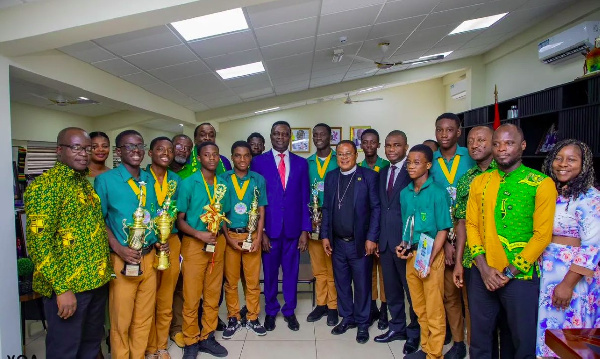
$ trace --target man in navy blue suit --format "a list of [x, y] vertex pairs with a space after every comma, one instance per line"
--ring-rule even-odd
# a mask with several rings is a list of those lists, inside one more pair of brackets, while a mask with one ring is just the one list
[[[260, 174], [265, 178], [268, 204], [265, 210], [265, 230], [262, 236], [262, 252], [266, 317], [264, 326], [267, 331], [274, 331], [276, 314], [281, 310], [289, 329], [295, 331], [299, 330], [299, 324], [294, 313], [297, 303], [297, 288], [300, 252], [307, 250], [308, 232], [312, 231], [312, 224], [309, 211], [310, 192], [308, 162], [303, 158], [288, 151], [291, 135], [290, 125], [284, 121], [277, 121], [272, 126], [270, 137], [273, 149], [253, 158], [251, 165], [252, 170]], [[283, 268], [282, 289], [285, 303], [282, 308], [277, 299], [279, 267]]]
[[[329, 172], [325, 179], [324, 199], [322, 209], [323, 214], [321, 232], [325, 252], [332, 257], [334, 277], [338, 298], [338, 310], [343, 319], [331, 332], [336, 336], [345, 333], [348, 329], [358, 327], [356, 341], [362, 344], [369, 340], [369, 319], [371, 299], [372, 255], [378, 255], [377, 248], [380, 224], [380, 203], [378, 191], [378, 174], [374, 171], [356, 165], [358, 155], [356, 146], [352, 141], [344, 140], [337, 145], [337, 159], [339, 168]], [[354, 296], [351, 288], [354, 287]]]

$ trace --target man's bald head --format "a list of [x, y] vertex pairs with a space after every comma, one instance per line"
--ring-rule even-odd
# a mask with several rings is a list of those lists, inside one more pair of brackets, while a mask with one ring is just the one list
[[60, 131], [58, 135], [57, 136], [57, 144], [63, 144], [64, 142], [68, 140], [66, 139], [74, 133], [84, 133], [86, 137], [87, 135], [89, 138], [89, 136], [86, 131], [80, 128], [76, 127], [67, 127]]
[[489, 135], [490, 139], [492, 138], [494, 131], [493, 129], [487, 126], [475, 126], [477, 127], [473, 127], [469, 132], [469, 133], [474, 132], [481, 132], [486, 135]]

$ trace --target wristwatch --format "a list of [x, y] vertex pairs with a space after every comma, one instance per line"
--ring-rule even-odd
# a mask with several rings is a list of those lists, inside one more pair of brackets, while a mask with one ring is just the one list
[[515, 277], [515, 276], [511, 271], [509, 267], [508, 266], [504, 269], [503, 273], [506, 277], [510, 279], [514, 279]]

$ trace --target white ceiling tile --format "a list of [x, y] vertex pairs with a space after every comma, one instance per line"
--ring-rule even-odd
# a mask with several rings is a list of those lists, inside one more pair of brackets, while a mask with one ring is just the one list
[[399, 1], [395, 1], [387, 2], [378, 18], [377, 17], [376, 23], [381, 23], [423, 15], [429, 14], [438, 4], [440, 0], [401, 0]]
[[160, 81], [156, 78], [144, 72], [140, 72], [133, 74], [129, 75], [121, 76], [122, 79], [137, 85], [141, 86], [157, 82], [159, 82]]
[[315, 46], [315, 38], [313, 37], [306, 38], [278, 44], [261, 48], [260, 50], [262, 54], [264, 59], [267, 61], [275, 59], [294, 55], [313, 51]]
[[117, 76], [121, 76], [140, 72], [140, 69], [121, 59], [117, 58], [118, 59], [114, 59], [92, 63], [93, 66]]
[[60, 48], [59, 50], [71, 56], [88, 63], [112, 59], [117, 57], [89, 40], [84, 42], [78, 43]]
[[459, 45], [461, 45], [459, 47], [465, 44], [469, 41], [475, 38], [478, 34], [477, 32], [466, 32], [468, 33], [463, 33], [451, 35], [446, 36], [436, 44], [436, 46]]
[[222, 35], [201, 40], [189, 42], [188, 44], [196, 54], [203, 58], [208, 58], [241, 51], [257, 48], [257, 43], [251, 30], [246, 30]]
[[222, 82], [212, 73], [207, 73], [176, 80], [170, 83], [173, 87], [189, 96], [193, 96], [207, 93], [215, 91], [216, 92], [221, 91], [226, 89]]
[[490, 16], [508, 12], [514, 11], [518, 9], [528, 2], [525, 0], [495, 0], [497, 1], [488, 2], [479, 8], [477, 12], [472, 15], [473, 18], [478, 18]]
[[276, 86], [275, 89], [277, 95], [281, 95], [285, 94], [290, 93], [301, 91], [308, 89], [309, 84], [310, 80], [305, 80], [307, 81], [303, 81], [282, 85]]
[[506, 33], [496, 33], [492, 31], [485, 31], [479, 35], [468, 42], [459, 49], [463, 49], [491, 45], [496, 46], [500, 44], [507, 39], [510, 38], [518, 33], [518, 31], [515, 31]]
[[254, 28], [256, 28], [307, 18], [318, 16], [320, 9], [320, 1], [316, 0], [281, 0], [248, 7], [246, 10], [251, 23]]
[[307, 54], [302, 54], [274, 60], [266, 62], [268, 73], [272, 79], [304, 74], [310, 71], [312, 65], [313, 53], [309, 53]]
[[462, 45], [456, 44], [451, 44], [443, 45], [439, 42], [438, 44], [431, 48], [422, 55], [423, 56], [428, 56], [457, 50]]
[[0, 0], [0, 9], [10, 7], [12, 6], [23, 5], [23, 2], [19, 0]]
[[97, 44], [122, 57], [139, 53], [155, 50], [180, 44], [181, 42], [166, 25], [120, 34], [94, 40]]
[[310, 75], [308, 72], [300, 75], [291, 76], [276, 78], [272, 79], [272, 82], [275, 87], [292, 84], [295, 83], [305, 82], [309, 80], [310, 79]]
[[346, 11], [322, 16], [319, 23], [318, 34], [324, 34], [342, 31], [342, 30], [355, 28], [372, 25], [381, 8], [380, 4], [363, 8]]
[[[436, 6], [434, 11], [437, 12], [463, 7], [481, 4], [490, 2], [490, 0], [441, 0], [440, 4]], [[501, 0], [500, 2], [507, 1], [505, 0]], [[527, 1], [525, 0], [517, 0], [520, 1]]]
[[193, 96], [194, 99], [200, 102], [202, 102], [214, 100], [222, 98], [231, 97], [237, 97], [237, 95], [232, 91], [228, 89], [226, 89], [222, 91], [215, 91], [204, 94], [197, 96]]
[[195, 104], [184, 106], [187, 108], [193, 111], [198, 112], [208, 110], [209, 108], [205, 105], [201, 103], [195, 103]]
[[368, 73], [367, 74], [368, 70], [359, 70], [355, 71], [349, 71], [344, 78], [343, 81], [347, 81], [357, 79], [368, 77], [374, 75], [374, 72]]
[[206, 105], [210, 108], [215, 108], [222, 107], [239, 103], [243, 102], [240, 98], [236, 98], [230, 97], [228, 98], [222, 98], [209, 101], [206, 101], [205, 104]]
[[321, 14], [324, 15], [334, 13], [365, 7], [372, 5], [378, 5], [383, 4], [386, 0], [323, 0], [321, 11]]
[[169, 99], [185, 97], [185, 94], [184, 94], [165, 83], [161, 82], [157, 82], [150, 84], [142, 85], [143, 88], [152, 93], [164, 98]]
[[273, 92], [269, 94], [266, 94], [258, 96], [245, 98], [242, 100], [245, 102], [249, 102], [261, 99], [272, 97], [276, 96], [276, 93]]
[[446, 25], [450, 25], [451, 23], [455, 27], [464, 21], [476, 18], [474, 15], [483, 5], [474, 5], [472, 6], [459, 8], [430, 14], [426, 18], [419, 27], [419, 29], [424, 29]]
[[311, 79], [310, 86], [310, 88], [313, 88], [332, 84], [339, 83], [343, 80], [345, 73], [340, 73], [342, 74], [331, 75], [333, 76], [322, 77]]
[[192, 61], [197, 60], [197, 56], [184, 45], [184, 44], [175, 46], [125, 57], [127, 61], [145, 70], [149, 70]]
[[389, 58], [390, 62], [399, 62], [403, 61], [416, 59], [422, 56], [424, 56], [423, 55], [425, 51], [423, 50], [419, 50], [421, 51], [409, 52], [399, 52], [395, 55]]
[[425, 15], [399, 20], [378, 24], [374, 25], [367, 39], [378, 39], [384, 37], [405, 33], [410, 34], [414, 29], [418, 27], [425, 17]]
[[[377, 39], [365, 41], [358, 54], [359, 56], [378, 61], [384, 60], [393, 54], [397, 48], [401, 46], [403, 42], [407, 39], [409, 34], [407, 33], [403, 34], [384, 37]], [[388, 50], [384, 53], [378, 44], [383, 42], [387, 42], [390, 44]]]
[[317, 21], [318, 17], [314, 17], [281, 24], [264, 27], [255, 29], [255, 33], [259, 44], [262, 47], [298, 39], [314, 36], [316, 32]]
[[421, 50], [427, 50], [434, 45], [451, 31], [453, 30], [453, 26], [442, 26], [438, 27], [416, 31], [407, 39], [399, 50], [401, 52], [411, 52]]
[[313, 66], [313, 71], [327, 69], [331, 69], [336, 68], [341, 69], [349, 67], [353, 60], [351, 56], [356, 54], [361, 45], [361, 43], [348, 45], [341, 48], [345, 51], [341, 61], [336, 63], [332, 62], [333, 54], [333, 50], [331, 49], [324, 50], [318, 51], [315, 54]]
[[176, 65], [174, 65], [151, 70], [149, 72], [161, 80], [166, 82], [170, 82], [179, 79], [196, 75], [209, 72], [212, 70], [205, 65], [205, 64], [198, 60], [190, 62]]
[[[365, 27], [350, 29], [334, 33], [325, 34], [317, 36], [316, 45], [316, 50], [320, 50], [334, 48], [346, 45], [348, 44], [359, 43], [365, 40], [371, 28], [370, 26], [365, 26]], [[340, 37], [346, 37], [346, 40], [343, 44], [340, 40]]]
[[267, 87], [265, 88], [251, 91], [240, 93], [239, 92], [239, 96], [243, 99], [246, 99], [258, 97], [272, 94], [274, 92], [273, 91], [272, 87]]
[[[233, 88], [232, 91], [241, 96], [248, 93], [256, 91], [265, 91], [263, 90], [267, 88], [271, 90], [269, 93], [272, 92], [272, 88], [272, 87], [270, 82], [264, 82], [260, 83], [250, 84], [249, 85]], [[256, 95], [246, 96], [247, 97], [251, 97], [260, 96], [264, 94], [260, 94]]]
[[520, 8], [516, 11], [510, 13], [491, 26], [487, 31], [492, 31], [498, 33], [504, 33], [517, 30], [523, 30], [531, 26], [549, 16], [557, 12], [564, 5], [558, 4], [530, 8], [526, 8], [527, 4], [524, 7]]
[[169, 99], [171, 100], [171, 101], [180, 105], [185, 106], [196, 104], [197, 102], [193, 99], [189, 97], [177, 97]]
[[265, 73], [261, 73], [253, 75], [237, 78], [226, 80], [226, 83], [229, 88], [238, 88], [244, 86], [262, 84], [264, 88], [264, 83], [270, 83], [269, 76]]
[[205, 63], [214, 70], [218, 70], [262, 61], [261, 55], [258, 49], [253, 49], [210, 58], [204, 59]]
[[321, 78], [325, 77], [329, 77], [339, 75], [343, 76], [348, 70], [350, 66], [346, 65], [344, 66], [340, 66], [338, 67], [315, 70], [311, 73], [311, 79]]
[[522, 10], [543, 6], [558, 6], [559, 8], [565, 6], [567, 6], [578, 0], [529, 0], [518, 10]]
[[374, 68], [375, 68], [375, 64], [372, 62], [365, 62], [357, 61], [355, 60], [353, 64], [350, 67], [348, 71], [351, 72], [362, 70], [366, 72]]

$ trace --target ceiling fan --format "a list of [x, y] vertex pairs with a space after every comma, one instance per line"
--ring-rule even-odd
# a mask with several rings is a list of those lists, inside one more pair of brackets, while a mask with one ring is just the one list
[[395, 66], [406, 65], [431, 61], [440, 60], [444, 58], [443, 54], [433, 56], [424, 58], [394, 62], [385, 61], [385, 55], [389, 48], [390, 44], [389, 42], [382, 42], [377, 45], [382, 53], [382, 57], [380, 61], [370, 59], [355, 55], [348, 55], [356, 60], [363, 62], [372, 63], [375, 65], [375, 68], [366, 72], [367, 74], [381, 70], [386, 70], [391, 68]]
[[384, 99], [382, 98], [375, 98], [360, 100], [352, 100], [349, 93], [346, 93], [346, 98], [344, 102], [342, 103], [346, 104], [350, 104], [362, 102], [366, 102], [379, 101]]
[[92, 104], [98, 104], [99, 102], [85, 98], [86, 97], [81, 97], [77, 99], [68, 98], [61, 94], [53, 94], [49, 96], [44, 96], [33, 93], [29, 93], [33, 96], [50, 101], [52, 103], [47, 106], [67, 106], [71, 105]]

